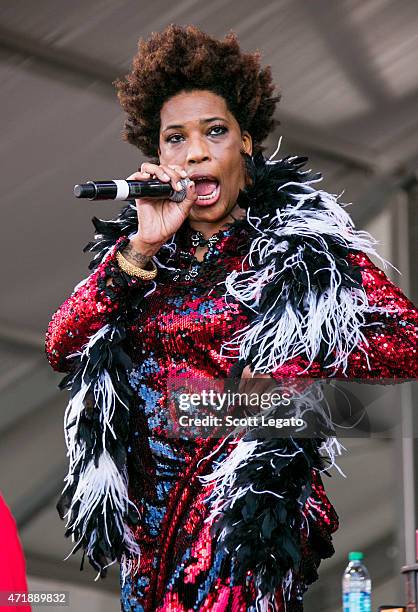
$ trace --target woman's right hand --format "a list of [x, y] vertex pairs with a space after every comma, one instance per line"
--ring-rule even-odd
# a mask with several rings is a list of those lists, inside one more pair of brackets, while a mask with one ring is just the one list
[[[186, 198], [182, 202], [176, 203], [169, 199], [144, 198], [136, 199], [138, 222], [138, 230], [136, 235], [131, 238], [131, 244], [137, 251], [147, 255], [154, 255], [165, 242], [169, 240], [180, 227], [188, 216], [191, 208], [198, 196], [193, 181], [187, 188]], [[150, 180], [155, 178], [163, 182], [170, 182], [174, 189], [178, 190], [177, 183], [188, 176], [186, 171], [179, 166], [171, 165], [159, 165], [146, 162], [141, 165], [140, 171], [134, 173], [125, 180]]]

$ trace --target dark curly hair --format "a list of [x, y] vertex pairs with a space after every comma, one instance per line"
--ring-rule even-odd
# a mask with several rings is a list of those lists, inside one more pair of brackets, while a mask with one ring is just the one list
[[211, 37], [193, 25], [182, 27], [171, 23], [163, 32], [153, 34], [147, 41], [139, 40], [137, 54], [133, 57], [132, 71], [123, 78], [114, 82], [121, 105], [128, 115], [122, 134], [123, 139], [138, 147], [145, 155], [157, 158], [160, 126], [160, 111], [165, 101], [180, 92], [206, 89], [223, 97], [229, 110], [235, 117], [242, 131], [247, 130], [253, 138], [253, 154], [265, 150], [261, 143], [278, 122], [273, 117], [275, 107], [282, 95], [272, 96], [274, 89], [270, 65], [260, 70], [260, 51], [250, 54], [242, 53], [235, 33], [231, 32], [221, 41]]

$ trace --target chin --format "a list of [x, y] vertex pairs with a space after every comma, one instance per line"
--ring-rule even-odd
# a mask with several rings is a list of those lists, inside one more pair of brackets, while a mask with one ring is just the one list
[[190, 219], [198, 221], [215, 222], [220, 221], [227, 216], [229, 212], [233, 207], [229, 207], [221, 202], [218, 202], [212, 206], [204, 206], [194, 205], [189, 215]]

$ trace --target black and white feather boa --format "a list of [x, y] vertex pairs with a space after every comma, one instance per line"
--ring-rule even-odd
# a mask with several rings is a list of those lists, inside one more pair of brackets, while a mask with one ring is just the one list
[[307, 157], [288, 157], [279, 161], [265, 160], [261, 154], [253, 158], [248, 158], [247, 166], [254, 184], [239, 197], [240, 206], [247, 209], [247, 220], [256, 233], [246, 258], [251, 270], [232, 271], [226, 279], [226, 300], [230, 296], [251, 310], [253, 314], [251, 322], [222, 347], [222, 354], [238, 356], [257, 373], [270, 373], [291, 359], [301, 355], [308, 359], [307, 370], [315, 359], [320, 359], [327, 368], [345, 371], [349, 354], [365, 339], [362, 330], [366, 315], [375, 311], [369, 305], [359, 272], [347, 261], [349, 251], [361, 251], [378, 257], [374, 247], [376, 242], [368, 232], [355, 230], [353, 222], [335, 196], [325, 191], [315, 189], [312, 185], [322, 180], [320, 173], [308, 177], [309, 171], [299, 170], [307, 162]]
[[[140, 548], [133, 535], [132, 528], [140, 518], [138, 509], [128, 496], [127, 448], [129, 444], [130, 414], [133, 398], [133, 391], [129, 382], [129, 374], [133, 366], [125, 347], [127, 321], [138, 313], [146, 302], [146, 297], [155, 290], [156, 282], [130, 289], [130, 302], [119, 309], [117, 314], [109, 317], [109, 321], [94, 333], [80, 351], [68, 356], [72, 367], [59, 386], [70, 391], [70, 398], [64, 417], [64, 429], [69, 465], [64, 487], [57, 505], [60, 518], [67, 519], [65, 536], [70, 537], [75, 544], [69, 556], [81, 548], [84, 552], [80, 569], [82, 569], [85, 555], [98, 574], [96, 579], [107, 576], [106, 568], [118, 561], [122, 563], [122, 582], [133, 571], [137, 571], [140, 558]], [[85, 248], [99, 249], [98, 257], [89, 266], [93, 269], [106, 258], [118, 240], [121, 247], [130, 240], [117, 232], [111, 236], [106, 231], [106, 236], [96, 235], [97, 244], [91, 243]], [[112, 299], [113, 288], [106, 286], [106, 280], [109, 275], [117, 285], [129, 282], [129, 277], [119, 270], [117, 264], [109, 263], [106, 267], [107, 276], [97, 281]], [[88, 279], [84, 279], [75, 288], [80, 286]], [[102, 220], [97, 220], [98, 227]]]
[[[69, 460], [68, 474], [65, 479], [66, 484], [57, 506], [61, 519], [67, 518], [66, 535], [76, 542], [70, 554], [82, 548], [90, 563], [99, 573], [96, 579], [106, 576], [106, 567], [127, 555], [139, 557], [140, 553], [139, 547], [132, 534], [131, 527], [138, 519], [138, 510], [128, 497], [128, 480], [126, 464], [129, 421], [129, 406], [132, 393], [128, 383], [127, 372], [133, 367], [123, 347], [124, 331], [123, 324], [107, 324], [93, 334], [81, 351], [71, 356], [77, 368], [62, 380], [59, 386], [70, 390], [70, 399], [64, 416], [64, 428]], [[126, 559], [129, 568], [132, 563]]]
[[[309, 368], [315, 359], [332, 374], [346, 371], [349, 356], [365, 338], [363, 329], [367, 322], [367, 315], [378, 310], [369, 305], [359, 271], [349, 263], [348, 253], [358, 251], [378, 256], [373, 246], [377, 243], [367, 232], [355, 230], [352, 220], [333, 194], [315, 189], [312, 185], [322, 180], [321, 175], [301, 170], [307, 157], [288, 157], [277, 161], [267, 160], [261, 155], [246, 160], [253, 185], [240, 194], [239, 205], [247, 210], [247, 220], [255, 232], [246, 258], [250, 269], [231, 272], [226, 279], [225, 299], [232, 298], [253, 312], [249, 324], [222, 345], [221, 354], [238, 359], [230, 375], [240, 374], [245, 365], [250, 365], [253, 375], [271, 373], [295, 357], [302, 356], [308, 362], [303, 374], [309, 375]], [[336, 458], [344, 448], [333, 434], [319, 380], [298, 397], [295, 387], [290, 415], [310, 414], [323, 426], [315, 439], [287, 438], [260, 439], [255, 428], [237, 439], [235, 448], [220, 461], [216, 461], [213, 472], [201, 477], [203, 484], [215, 485], [209, 497], [211, 532], [218, 544], [231, 554], [236, 575], [242, 578], [249, 569], [253, 573], [258, 594], [256, 612], [275, 610], [275, 592], [281, 587], [285, 604], [292, 592], [293, 578], [300, 564], [300, 530], [306, 519], [301, 511], [307, 501], [310, 517], [314, 520], [317, 509], [309, 506], [313, 468], [322, 472], [336, 465]], [[324, 543], [323, 557], [330, 556], [334, 550]], [[288, 393], [289, 381], [282, 386]]]
[[316, 570], [321, 559], [331, 556], [334, 552], [331, 542], [326, 539], [312, 543], [319, 562], [307, 568], [302, 583], [298, 574], [302, 559], [301, 532], [304, 527], [308, 535], [321, 519], [321, 511], [310, 496], [312, 492], [312, 470], [329, 475], [328, 469], [333, 466], [345, 476], [334, 460], [344, 449], [335, 436], [332, 422], [324, 396], [320, 380], [301, 389], [289, 380], [273, 387], [272, 392], [285, 392], [293, 398], [289, 407], [271, 407], [268, 411], [262, 410], [265, 419], [288, 418], [302, 419], [309, 424], [309, 436], [305, 425], [292, 436], [278, 437], [278, 433], [267, 434], [265, 427], [247, 427], [240, 432], [238, 428], [222, 441], [220, 448], [233, 439], [233, 448], [220, 459], [213, 462], [214, 468], [212, 472], [199, 478], [204, 485], [215, 485], [206, 499], [210, 511], [205, 521], [210, 524], [210, 531], [215, 543], [215, 553], [220, 549], [228, 552], [236, 582], [244, 581], [248, 570], [252, 572], [257, 593], [256, 612], [276, 610], [276, 592], [281, 589], [285, 606], [292, 596], [302, 596], [307, 587], [317, 576]]
[[[231, 272], [225, 280], [225, 298], [240, 301], [251, 315], [250, 323], [222, 346], [223, 354], [238, 360], [234, 372], [238, 375], [246, 364], [256, 373], [268, 373], [301, 354], [311, 363], [317, 358], [332, 372], [339, 368], [346, 369], [348, 356], [364, 338], [362, 331], [367, 313], [371, 311], [358, 271], [349, 264], [347, 254], [354, 249], [374, 255], [374, 242], [369, 234], [354, 230], [351, 220], [333, 195], [312, 187], [321, 177], [301, 170], [308, 158], [290, 157], [274, 161], [260, 155], [246, 160], [253, 185], [240, 193], [239, 205], [247, 210], [246, 222], [254, 236], [247, 256], [251, 269]], [[60, 515], [68, 517], [66, 534], [77, 541], [72, 553], [81, 548], [103, 578], [107, 566], [117, 561], [122, 563], [122, 581], [137, 567], [140, 551], [130, 529], [140, 517], [129, 499], [126, 450], [132, 394], [127, 381], [131, 363], [123, 342], [129, 319], [145, 307], [148, 293], [140, 289], [131, 291], [132, 307], [116, 316], [92, 336], [80, 352], [72, 356], [74, 369], [59, 386], [70, 390], [71, 395], [65, 418], [69, 463], [66, 485], [58, 505]], [[202, 481], [215, 486], [209, 500], [218, 546], [224, 546], [234, 556], [236, 574], [243, 577], [248, 569], [254, 571], [258, 591], [257, 610], [267, 610], [278, 587], [289, 593], [299, 558], [297, 531], [302, 519], [301, 508], [309, 498], [312, 468], [323, 470], [327, 462], [333, 465], [342, 447], [334, 437], [320, 434], [316, 439], [258, 439], [255, 431], [237, 439], [235, 448]], [[138, 230], [135, 204], [129, 201], [115, 220], [92, 219], [96, 229], [94, 240], [83, 249], [96, 253], [89, 267], [92, 271], [103, 261], [121, 237], [128, 238]], [[153, 260], [165, 274], [171, 273], [170, 258], [176, 247], [174, 236]], [[295, 411], [304, 408], [319, 411], [317, 399], [314, 395], [296, 402]], [[124, 273], [119, 272], [117, 278], [123, 283]]]

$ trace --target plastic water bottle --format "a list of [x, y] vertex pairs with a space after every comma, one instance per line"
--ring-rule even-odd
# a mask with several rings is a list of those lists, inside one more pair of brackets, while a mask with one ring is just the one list
[[362, 562], [364, 555], [360, 552], [350, 552], [348, 556], [349, 563], [344, 572], [342, 581], [343, 595], [343, 612], [371, 612], [371, 580], [367, 569]]

